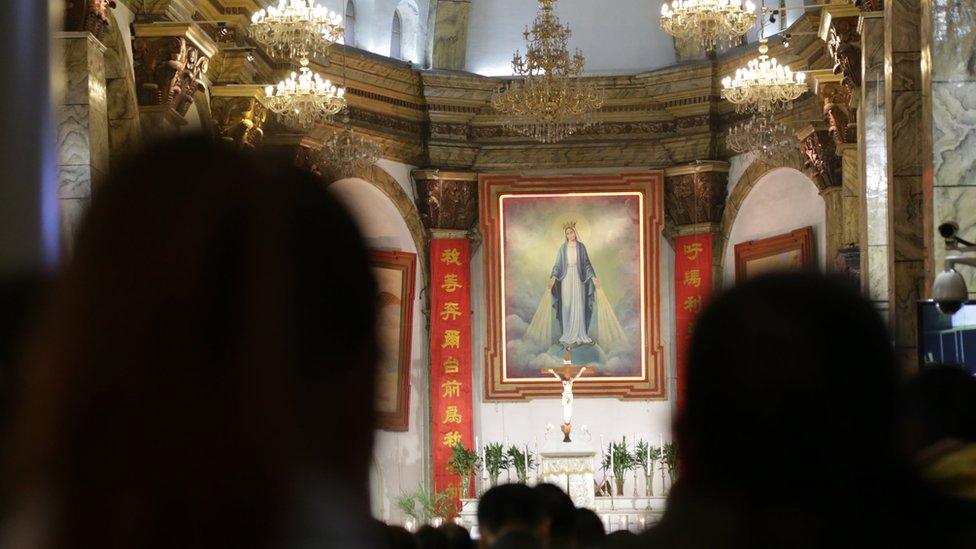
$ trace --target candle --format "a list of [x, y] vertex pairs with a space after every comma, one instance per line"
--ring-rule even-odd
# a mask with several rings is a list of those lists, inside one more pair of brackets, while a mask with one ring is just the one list
[[663, 433], [659, 433], [659, 445], [663, 453], [664, 444]]
[[475, 446], [476, 454], [479, 454], [480, 456], [480, 448], [479, 439], [477, 435], [475, 438]]
[[610, 450], [610, 472], [611, 476], [613, 476], [614, 468], [614, 452], [613, 443], [611, 442], [609, 450]]
[[526, 484], [528, 484], [529, 462], [529, 452], [527, 444], [526, 444], [524, 448], [525, 448], [524, 456], [525, 472], [525, 476]]

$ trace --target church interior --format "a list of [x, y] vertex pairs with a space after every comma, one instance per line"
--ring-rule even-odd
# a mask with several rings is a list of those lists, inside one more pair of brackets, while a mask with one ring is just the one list
[[[976, 547], [972, 531], [949, 540], [951, 517], [976, 525], [976, 247], [976, 158], [976, 3], [972, 0], [129, 0], [11, 0], [0, 37], [9, 55], [0, 111], [7, 128], [0, 159], [0, 427], [5, 478], [23, 478], [0, 491], [0, 543], [34, 546], [172, 547], [219, 546], [246, 535], [226, 509], [194, 539], [194, 522], [215, 502], [246, 506], [229, 478], [254, 485], [253, 498], [278, 496], [262, 467], [292, 459], [255, 441], [256, 432], [329, 457], [323, 473], [296, 489], [330, 525], [369, 519], [417, 539], [368, 542], [311, 520], [302, 546], [367, 547], [789, 547], [820, 526], [769, 504], [790, 475], [810, 476], [811, 507], [846, 513], [843, 479], [875, 478], [857, 468], [860, 439], [882, 439], [875, 414], [866, 404], [914, 394], [908, 412], [937, 407], [955, 430], [930, 441], [907, 443], [925, 421], [892, 427], [892, 447], [916, 444], [902, 457], [876, 458], [901, 475], [864, 489], [873, 502], [891, 492], [922, 503], [910, 479], [938, 478], [952, 510], [903, 528], [934, 546]], [[705, 485], [736, 491], [741, 481], [760, 503], [729, 507], [783, 520], [709, 540], [680, 528], [698, 510]], [[553, 514], [539, 536], [499, 526], [506, 519], [532, 530], [535, 507], [549, 509], [542, 485], [555, 485], [606, 536], [591, 544], [558, 537]], [[316, 371], [292, 399], [258, 363], [285, 365], [290, 357]], [[221, 394], [239, 382], [225, 360], [243, 371], [239, 398], [254, 398], [237, 416], [196, 393]], [[76, 515], [131, 525], [114, 537], [74, 517], [49, 530], [43, 521], [72, 516], [72, 505], [95, 508]], [[361, 480], [362, 516], [327, 487]], [[360, 258], [373, 277], [371, 299], [356, 303]], [[150, 459], [125, 431], [172, 447]], [[376, 342], [375, 361], [355, 345], [367, 332]], [[176, 539], [160, 524], [166, 514], [184, 523]], [[92, 460], [125, 465], [84, 476]], [[204, 474], [218, 460], [230, 470], [225, 480]], [[802, 546], [842, 547], [829, 533]], [[731, 481], [706, 467], [721, 455]], [[332, 416], [282, 420], [331, 406]], [[836, 459], [851, 466], [828, 482], [832, 464]], [[320, 288], [288, 302], [313, 277]], [[285, 512], [269, 499], [238, 516], [262, 509]], [[350, 403], [359, 390], [362, 373], [366, 407]], [[450, 545], [430, 541], [451, 528]], [[728, 406], [705, 420], [708, 404]], [[176, 367], [195, 344], [199, 355]], [[802, 369], [820, 359], [816, 375]]]

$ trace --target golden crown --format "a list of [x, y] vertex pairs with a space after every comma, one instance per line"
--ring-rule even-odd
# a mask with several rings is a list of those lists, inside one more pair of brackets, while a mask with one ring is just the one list
[[563, 224], [563, 229], [564, 233], [567, 229], [573, 229], [575, 232], [576, 228], [576, 221], [570, 221]]

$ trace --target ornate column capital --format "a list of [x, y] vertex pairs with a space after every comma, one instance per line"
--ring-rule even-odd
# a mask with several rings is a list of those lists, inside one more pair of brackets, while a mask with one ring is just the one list
[[833, 73], [844, 76], [842, 80], [850, 92], [861, 85], [861, 47], [858, 27], [861, 10], [848, 4], [840, 4], [823, 8], [818, 33], [820, 38], [826, 43], [828, 54], [833, 61]]
[[676, 227], [720, 225], [723, 216], [727, 192], [729, 163], [720, 161], [698, 161], [665, 169], [665, 202], [666, 214]]
[[239, 147], [252, 149], [261, 145], [264, 137], [263, 126], [268, 116], [268, 110], [262, 102], [265, 96], [263, 88], [258, 85], [227, 85], [211, 87], [211, 113], [215, 135], [220, 139], [234, 143]]
[[69, 32], [76, 31], [88, 32], [95, 36], [102, 43], [109, 29], [109, 9], [114, 6], [115, 2], [108, 0], [65, 0], [65, 8], [64, 30]]
[[209, 60], [218, 50], [217, 44], [201, 29], [194, 23], [138, 23], [133, 25], [134, 32], [133, 45], [134, 69], [139, 107], [173, 110], [180, 117], [184, 117], [192, 104], [195, 92], [205, 85], [203, 79], [209, 67]]
[[800, 149], [805, 158], [805, 167], [809, 170], [811, 177], [822, 194], [836, 188], [841, 188], [843, 183], [842, 176], [842, 159], [836, 152], [835, 142], [831, 135], [830, 127], [827, 123], [817, 121], [798, 131], [797, 135], [800, 143]]
[[415, 183], [417, 192], [417, 206], [425, 227], [434, 235], [443, 231], [460, 231], [466, 233], [475, 225], [478, 217], [478, 174], [471, 172], [443, 171], [436, 169], [421, 169], [412, 171], [411, 175]]

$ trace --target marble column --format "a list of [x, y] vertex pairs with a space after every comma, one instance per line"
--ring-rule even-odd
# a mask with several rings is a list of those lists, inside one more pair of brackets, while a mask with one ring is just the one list
[[888, 321], [889, 317], [888, 206], [887, 165], [888, 152], [885, 134], [884, 24], [883, 13], [877, 11], [863, 13], [859, 21], [862, 57], [861, 69], [862, 79], [858, 127], [861, 217], [861, 248], [867, 251], [861, 255], [861, 271], [862, 289]]
[[828, 122], [816, 121], [796, 132], [800, 145], [800, 149], [805, 159], [805, 166], [811, 178], [817, 187], [825, 204], [826, 265], [829, 270], [838, 270], [838, 258], [841, 251], [851, 246], [852, 242], [845, 242], [845, 229], [848, 223], [845, 218], [842, 159], [837, 153], [835, 141], [831, 134], [831, 126]]
[[[976, 13], [971, 2], [956, 2], [949, 0], [924, 0], [922, 4], [922, 62], [923, 72], [925, 130], [923, 132], [925, 152], [922, 158], [926, 177], [926, 196], [931, 216], [925, 228], [931, 259], [930, 278], [944, 268], [945, 247], [935, 228], [944, 221], [956, 221], [960, 226], [960, 236], [968, 240], [976, 239], [976, 98], [976, 65], [973, 61], [976, 50]], [[960, 267], [959, 271], [966, 281], [971, 297], [976, 299], [976, 269]]]
[[926, 294], [925, 285], [926, 274], [925, 221], [922, 175], [922, 87], [920, 61], [920, 4], [918, 0], [888, 0], [884, 7], [885, 43], [885, 94], [886, 136], [888, 155], [887, 172], [889, 216], [889, 263], [890, 267], [889, 298], [891, 306], [891, 326], [897, 357], [905, 372], [913, 372], [917, 367], [917, 301]]
[[137, 95], [142, 132], [147, 139], [163, 138], [178, 133], [187, 122], [186, 115], [194, 100], [199, 96], [198, 90], [206, 85], [204, 78], [209, 68], [209, 60], [218, 50], [216, 43], [194, 23], [157, 23], [134, 23], [133, 53]]
[[469, 15], [471, 4], [470, 0], [436, 0], [436, 10], [434, 15], [432, 68], [437, 69], [465, 70]]
[[70, 257], [77, 227], [91, 199], [92, 191], [106, 176], [109, 166], [109, 147], [107, 102], [104, 58], [105, 48], [90, 32], [62, 32], [57, 35], [62, 50], [66, 81], [64, 92], [56, 100], [58, 135], [58, 167], [61, 240], [64, 254]]

